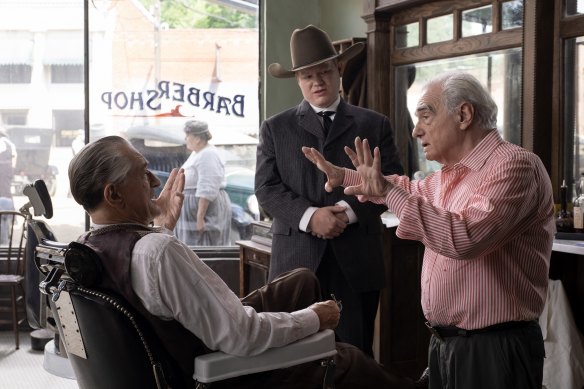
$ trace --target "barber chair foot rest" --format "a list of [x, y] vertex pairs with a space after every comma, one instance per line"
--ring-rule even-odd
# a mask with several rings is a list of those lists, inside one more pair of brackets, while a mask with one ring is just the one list
[[334, 332], [330, 330], [324, 330], [283, 347], [270, 349], [259, 355], [247, 357], [240, 357], [226, 354], [222, 352], [216, 352], [200, 356], [195, 359], [195, 367], [194, 380], [199, 383], [209, 383], [243, 375], [284, 368], [320, 359], [324, 360], [331, 359], [337, 353]]

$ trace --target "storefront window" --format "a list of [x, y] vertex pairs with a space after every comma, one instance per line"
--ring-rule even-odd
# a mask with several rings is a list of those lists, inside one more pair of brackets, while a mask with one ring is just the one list
[[420, 23], [416, 22], [401, 26], [396, 27], [395, 44], [395, 48], [401, 48], [414, 47], [419, 45], [419, 24]]
[[569, 16], [571, 15], [575, 15], [584, 14], [584, 0], [565, 0], [565, 14]]
[[462, 36], [466, 37], [488, 33], [492, 32], [492, 5], [466, 10], [462, 12]]
[[568, 186], [573, 188], [572, 192], [573, 198], [580, 194], [583, 188], [578, 186], [580, 174], [584, 174], [584, 78], [581, 76], [584, 71], [584, 37], [578, 37], [566, 40], [565, 45], [565, 75], [564, 86], [566, 96], [564, 110], [564, 133], [566, 134], [562, 152], [565, 160], [565, 170], [563, 179], [565, 179]]
[[523, 26], [523, 0], [514, 0], [512, 1], [508, 1], [501, 4], [502, 24], [502, 29], [504, 30]]
[[[397, 85], [408, 85], [407, 96], [407, 110], [412, 120], [412, 125], [416, 123], [415, 111], [418, 100], [421, 95], [421, 89], [426, 82], [437, 74], [450, 70], [463, 70], [476, 76], [489, 90], [498, 106], [498, 129], [504, 139], [516, 144], [520, 144], [521, 138], [520, 124], [521, 78], [521, 49], [510, 49], [506, 50], [477, 55], [471, 55], [449, 59], [431, 61], [409, 65], [401, 66], [396, 69]], [[417, 164], [416, 169], [417, 173], [416, 177], [422, 177], [427, 174], [440, 169], [441, 165], [434, 161], [429, 161], [425, 159], [421, 145], [416, 141]], [[404, 78], [403, 82], [398, 79]]]
[[451, 14], [441, 16], [427, 19], [427, 25], [426, 42], [429, 44], [440, 42], [448, 41], [453, 39], [453, 19], [453, 15]]
[[[70, 196], [67, 170], [69, 161], [85, 142], [85, 97], [88, 96], [89, 140], [115, 134], [127, 137], [151, 160], [152, 168], [163, 181], [173, 167], [179, 167], [190, 153], [186, 148], [182, 129], [185, 122], [193, 119], [206, 121], [226, 166], [226, 188], [243, 234], [247, 224], [259, 215], [253, 191], [255, 167], [255, 150], [259, 125], [258, 90], [259, 42], [257, 6], [250, 2], [228, 1], [222, 3], [194, 0], [188, 2], [151, 0], [86, 1], [56, 0], [48, 1], [37, 0], [18, 8], [14, 2], [0, 2], [0, 80], [3, 92], [0, 96], [0, 126], [4, 127], [17, 152], [15, 174], [12, 180], [12, 194], [17, 210], [27, 200], [22, 194], [23, 186], [39, 178], [45, 179], [52, 196], [54, 215], [48, 222], [59, 241], [73, 240], [86, 229], [85, 213]], [[88, 6], [87, 61], [84, 55], [84, 6]], [[240, 237], [238, 225], [234, 223], [235, 234], [230, 244]]]

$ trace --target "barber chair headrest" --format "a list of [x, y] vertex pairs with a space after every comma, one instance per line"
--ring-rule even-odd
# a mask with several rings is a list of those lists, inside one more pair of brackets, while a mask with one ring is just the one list
[[87, 287], [91, 287], [97, 284], [101, 281], [102, 273], [102, 266], [100, 258], [94, 250], [84, 244], [76, 242], [72, 242], [67, 244], [45, 240], [37, 246], [36, 253], [37, 268], [48, 277], [46, 281], [52, 283], [59, 281], [48, 275], [56, 273], [56, 279], [65, 272], [67, 276], [80, 286]]
[[86, 287], [90, 287], [95, 285], [101, 281], [102, 273], [102, 266], [100, 258], [94, 250], [83, 244], [76, 242], [71, 242], [65, 256], [65, 270], [74, 281], [80, 285]]

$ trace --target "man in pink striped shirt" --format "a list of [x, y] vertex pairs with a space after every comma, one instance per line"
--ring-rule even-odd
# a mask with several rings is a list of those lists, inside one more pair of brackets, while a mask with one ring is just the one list
[[537, 155], [501, 139], [496, 127], [497, 106], [486, 89], [471, 75], [460, 72], [447, 72], [426, 83], [416, 109], [417, 123], [412, 133], [422, 144], [426, 158], [440, 162], [444, 167], [422, 180], [411, 180], [403, 175], [382, 176], [379, 165], [380, 151], [376, 147], [372, 154], [367, 140], [355, 139], [355, 151], [344, 147], [357, 170], [340, 168], [329, 163], [315, 149], [303, 148], [305, 155], [327, 174], [326, 191], [342, 184], [346, 194], [357, 195], [360, 200], [386, 204], [400, 219], [397, 236], [404, 239], [418, 240], [425, 245], [421, 282], [423, 311], [433, 335], [429, 347], [429, 372], [430, 388], [466, 389], [471, 388], [541, 388], [545, 353], [542, 335], [537, 320], [544, 307], [548, 282], [549, 261], [555, 228], [552, 189], [548, 173]]

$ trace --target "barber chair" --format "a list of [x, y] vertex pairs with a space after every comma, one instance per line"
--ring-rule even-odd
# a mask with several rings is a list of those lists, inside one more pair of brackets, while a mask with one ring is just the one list
[[45, 239], [56, 240], [52, 231], [46, 222], [35, 217], [42, 216], [46, 219], [51, 219], [53, 215], [52, 202], [46, 186], [43, 180], [37, 180], [33, 183], [25, 185], [22, 193], [28, 198], [28, 202], [21, 207], [20, 211], [26, 218], [26, 256], [25, 277], [26, 315], [29, 326], [34, 329], [31, 333], [31, 346], [33, 350], [41, 351], [53, 337], [56, 330], [51, 323], [48, 306], [46, 299], [38, 290], [41, 274], [35, 263], [35, 249], [38, 244]]
[[[50, 305], [80, 389], [107, 388], [175, 388], [190, 387], [178, 382], [178, 371], [146, 321], [121, 297], [93, 288], [99, 281], [102, 269], [99, 257], [91, 248], [77, 242], [66, 244], [50, 241], [45, 241], [37, 246], [36, 255], [39, 266], [45, 277], [38, 287], [50, 297]], [[196, 388], [209, 388], [215, 382], [242, 375], [281, 368], [316, 360], [322, 361], [324, 379], [323, 388], [333, 388], [334, 364], [333, 357], [336, 353], [334, 331], [326, 330], [284, 347], [269, 350], [257, 356], [243, 358], [216, 352], [198, 357], [193, 361], [195, 365], [194, 377]]]

